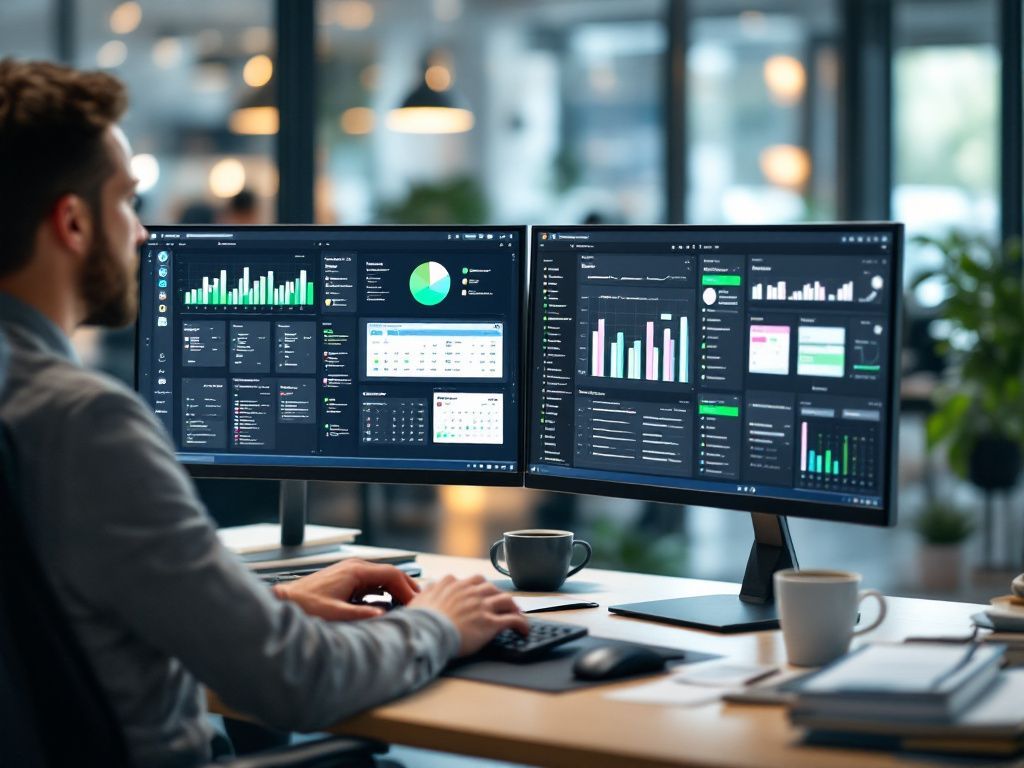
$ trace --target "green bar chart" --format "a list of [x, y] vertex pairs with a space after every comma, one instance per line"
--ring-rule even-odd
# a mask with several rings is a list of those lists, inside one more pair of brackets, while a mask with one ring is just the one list
[[287, 275], [275, 274], [275, 270], [267, 269], [261, 274], [249, 267], [242, 267], [238, 277], [229, 279], [228, 270], [222, 269], [203, 275], [200, 282], [182, 291], [181, 300], [186, 307], [230, 307], [239, 306], [296, 307], [313, 306], [315, 302], [315, 286], [305, 269], [289, 270]]
[[875, 474], [877, 427], [874, 422], [800, 420], [799, 425], [799, 470], [802, 487], [869, 488], [874, 486]]

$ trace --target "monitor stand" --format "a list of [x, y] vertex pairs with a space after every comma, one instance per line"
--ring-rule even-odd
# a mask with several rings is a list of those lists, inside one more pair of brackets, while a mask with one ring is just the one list
[[739, 596], [730, 594], [671, 599], [611, 606], [610, 611], [621, 615], [726, 633], [776, 629], [779, 625], [774, 603], [773, 574], [779, 570], [798, 567], [786, 517], [762, 513], [751, 513], [755, 540], [750, 553]]
[[242, 555], [243, 561], [253, 563], [302, 557], [339, 551], [339, 544], [304, 545], [304, 536], [307, 513], [308, 491], [308, 480], [280, 480], [279, 485], [279, 515], [281, 534], [280, 548]]

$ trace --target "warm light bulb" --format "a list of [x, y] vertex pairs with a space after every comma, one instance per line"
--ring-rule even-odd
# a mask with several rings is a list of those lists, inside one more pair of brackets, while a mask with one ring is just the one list
[[763, 69], [764, 80], [773, 99], [778, 103], [789, 107], [799, 102], [803, 96], [806, 86], [806, 72], [802, 63], [794, 57], [785, 55], [775, 55], [766, 60]]
[[244, 166], [238, 159], [229, 157], [219, 161], [211, 168], [208, 181], [211, 192], [218, 198], [232, 198], [244, 189], [246, 181], [246, 174]]
[[762, 172], [767, 180], [774, 185], [798, 190], [804, 187], [810, 178], [811, 170], [811, 161], [807, 151], [803, 148], [791, 145], [774, 145], [763, 150], [760, 155], [759, 162]]
[[273, 135], [277, 133], [279, 128], [279, 114], [277, 108], [272, 106], [255, 106], [238, 108], [232, 112], [229, 118], [229, 128], [233, 133], [247, 135]]
[[364, 135], [372, 132], [375, 124], [375, 114], [372, 109], [365, 107], [354, 107], [344, 111], [341, 116], [340, 120], [340, 124], [343, 131], [349, 134], [356, 135]]
[[111, 13], [109, 20], [111, 30], [116, 34], [125, 35], [130, 33], [137, 29], [142, 19], [142, 9], [138, 2], [133, 0], [129, 0], [118, 5]]
[[451, 87], [453, 80], [452, 74], [446, 66], [439, 64], [434, 64], [427, 68], [424, 75], [425, 82], [430, 89], [437, 92], [446, 91]]
[[273, 63], [269, 56], [261, 53], [250, 58], [243, 67], [243, 79], [247, 85], [254, 88], [258, 88], [269, 82], [273, 74]]
[[473, 128], [475, 120], [472, 112], [465, 109], [438, 107], [403, 107], [392, 110], [388, 116], [387, 125], [390, 130], [403, 133], [426, 134], [446, 134], [467, 132]]

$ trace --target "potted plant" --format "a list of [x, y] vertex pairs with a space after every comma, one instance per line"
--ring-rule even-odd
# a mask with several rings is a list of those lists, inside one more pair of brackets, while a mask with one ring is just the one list
[[968, 479], [986, 493], [986, 557], [990, 561], [992, 492], [1014, 488], [1021, 471], [1021, 447], [1024, 442], [1024, 284], [1021, 273], [1021, 241], [1014, 239], [996, 246], [983, 237], [954, 232], [943, 238], [915, 237], [916, 243], [941, 250], [943, 257], [942, 265], [917, 277], [916, 285], [928, 280], [938, 281], [945, 294], [939, 311], [948, 328], [939, 350], [947, 360], [950, 377], [937, 391], [936, 409], [928, 421], [928, 447], [947, 446], [950, 465], [957, 474]]
[[915, 527], [923, 540], [918, 553], [919, 573], [921, 585], [926, 591], [943, 592], [953, 592], [959, 588], [963, 571], [963, 543], [972, 533], [974, 526], [969, 514], [951, 505], [936, 502], [925, 509], [915, 520]]
[[944, 256], [942, 266], [919, 275], [914, 284], [936, 279], [946, 293], [939, 312], [948, 325], [948, 336], [939, 345], [951, 368], [951, 380], [938, 391], [937, 408], [927, 427], [931, 445], [948, 444], [951, 468], [983, 489], [1002, 489], [1014, 486], [1021, 467], [1021, 445], [1024, 440], [1024, 283], [1021, 276], [1021, 241], [1013, 239], [998, 247], [982, 237], [954, 232], [943, 238], [916, 237], [916, 243], [938, 248]]
[[1020, 447], [1024, 439], [1024, 283], [1021, 276], [1021, 241], [1013, 239], [998, 247], [982, 237], [953, 232], [943, 238], [917, 237], [914, 242], [938, 248], [944, 256], [942, 266], [919, 275], [914, 284], [936, 279], [946, 293], [939, 312], [949, 325], [947, 337], [939, 345], [953, 372], [950, 382], [939, 390], [936, 409], [928, 424], [930, 444], [948, 444], [950, 464], [961, 476], [974, 480], [984, 489], [1000, 489], [1014, 486], [1021, 467]]

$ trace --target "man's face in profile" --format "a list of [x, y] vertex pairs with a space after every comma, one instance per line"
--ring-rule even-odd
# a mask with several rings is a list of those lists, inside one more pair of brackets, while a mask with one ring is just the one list
[[86, 307], [86, 318], [83, 324], [110, 327], [122, 327], [132, 322], [136, 317], [138, 301], [137, 273], [138, 267], [138, 249], [148, 236], [135, 212], [135, 190], [137, 182], [130, 170], [131, 150], [121, 128], [111, 127], [105, 133], [103, 139], [113, 171], [101, 187], [99, 211], [93, 211], [94, 233], [93, 243], [80, 276], [80, 292]]

